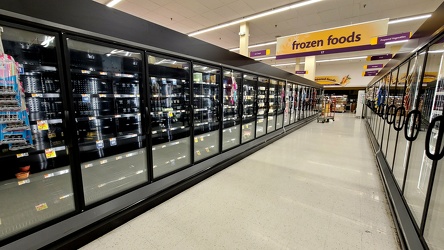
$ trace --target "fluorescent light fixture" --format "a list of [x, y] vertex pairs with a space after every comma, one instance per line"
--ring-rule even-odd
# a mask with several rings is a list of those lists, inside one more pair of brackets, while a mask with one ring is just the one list
[[113, 0], [106, 4], [107, 7], [113, 7], [114, 6], [122, 0]]
[[359, 57], [355, 57], [345, 58], [329, 59], [316, 61], [316, 63], [329, 62], [339, 61], [354, 60], [361, 59], [365, 59], [368, 57], [366, 56], [361, 56]]
[[266, 60], [275, 59], [276, 58], [274, 55], [273, 57], [269, 57], [259, 58], [254, 59], [254, 60], [259, 61]]
[[389, 45], [394, 44], [404, 43], [408, 41], [409, 40], [401, 40], [399, 41], [394, 41], [385, 43], [385, 45]]
[[431, 14], [425, 14], [416, 16], [402, 18], [391, 20], [387, 23], [389, 24], [394, 24], [398, 23], [411, 21], [415, 20], [424, 19], [431, 17]]
[[41, 44], [43, 47], [48, 47], [50, 43], [52, 43], [55, 38], [56, 37], [46, 36], [45, 39]]
[[[248, 48], [253, 48], [265, 46], [269, 45], [273, 45], [277, 43], [276, 41], [271, 41], [273, 42], [268, 42], [252, 45], [248, 46]], [[234, 48], [232, 49], [228, 50], [230, 51], [236, 51], [241, 49], [239, 48]]]
[[[317, 63], [330, 62], [341, 61], [352, 60], [365, 59], [368, 57], [366, 56], [358, 56], [360, 57], [356, 57], [342, 58], [333, 59], [319, 60], [315, 62]], [[283, 66], [296, 65], [296, 63], [283, 63], [285, 64], [281, 64], [271, 65], [277, 67]], [[300, 64], [305, 64], [305, 62], [301, 62]]]
[[434, 51], [430, 51], [427, 53], [435, 54], [440, 53], [444, 53], [444, 50], [436, 50]]
[[278, 13], [292, 9], [301, 7], [307, 5], [322, 1], [323, 0], [307, 0], [309, 1], [297, 2], [297, 3], [281, 7], [267, 11], [257, 14], [243, 18], [225, 23], [221, 24], [211, 27], [198, 31], [190, 33], [189, 36], [194, 36], [211, 31], [223, 28], [237, 24], [253, 20], [259, 18]]

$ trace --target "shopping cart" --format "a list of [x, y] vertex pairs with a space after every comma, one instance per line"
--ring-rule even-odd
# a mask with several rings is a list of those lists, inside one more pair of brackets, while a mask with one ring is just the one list
[[335, 114], [336, 100], [335, 98], [330, 99], [329, 97], [325, 96], [322, 101], [322, 109], [320, 114], [317, 119], [317, 123], [322, 122], [322, 123], [329, 122], [330, 119], [334, 121]]

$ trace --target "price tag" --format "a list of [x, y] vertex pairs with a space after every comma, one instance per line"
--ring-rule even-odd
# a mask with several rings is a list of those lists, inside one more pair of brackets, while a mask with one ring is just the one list
[[81, 73], [84, 74], [90, 74], [91, 72], [92, 71], [85, 70], [81, 70]]
[[48, 130], [49, 128], [48, 121], [44, 120], [41, 120], [37, 121], [37, 126], [38, 130]]
[[56, 133], [48, 133], [48, 137], [49, 139], [54, 138], [56, 137]]
[[47, 159], [54, 158], [56, 157], [56, 151], [52, 148], [48, 149], [45, 149], [45, 154]]
[[196, 153], [199, 157], [201, 154], [201, 153], [198, 149], [198, 151], [196, 151]]
[[100, 75], [107, 75], [109, 73], [105, 72], [100, 72]]
[[116, 138], [111, 138], [109, 139], [110, 143], [110, 146], [116, 146], [117, 144]]
[[204, 137], [200, 137], [200, 141], [204, 141]]
[[30, 95], [33, 97], [43, 97], [43, 95], [41, 94], [34, 94], [36, 93]]
[[99, 94], [99, 97], [102, 98], [106, 98], [107, 97], [106, 94]]
[[82, 94], [82, 102], [86, 103], [90, 103], [90, 95], [84, 94]]
[[36, 206], [35, 207], [37, 211], [41, 211], [47, 209], [48, 207], [47, 203], [43, 203], [41, 204], [40, 204]]
[[88, 119], [89, 121], [96, 120], [96, 117], [88, 117]]
[[18, 157], [16, 158], [20, 158], [29, 156], [29, 154], [27, 153], [23, 153], [15, 155]]
[[100, 163], [102, 165], [108, 163], [108, 160], [101, 160]]
[[104, 148], [104, 144], [103, 140], [97, 140], [96, 143], [96, 148], [99, 149]]
[[208, 147], [204, 149], [207, 151], [205, 152], [209, 153], [209, 151], [210, 151]]
[[88, 168], [92, 167], [94, 165], [91, 163], [87, 164], [85, 164], [84, 167], [85, 169]]
[[19, 186], [22, 185], [30, 183], [30, 180], [28, 179], [20, 181], [18, 183]]
[[198, 138], [195, 138], [194, 142], [195, 141], [196, 144], [199, 140], [198, 139]]
[[168, 115], [169, 117], [173, 117], [173, 113], [172, 112], [168, 112]]
[[118, 156], [117, 155], [116, 160], [120, 160], [124, 158], [122, 156]]
[[247, 130], [249, 127], [248, 123], [246, 126]]

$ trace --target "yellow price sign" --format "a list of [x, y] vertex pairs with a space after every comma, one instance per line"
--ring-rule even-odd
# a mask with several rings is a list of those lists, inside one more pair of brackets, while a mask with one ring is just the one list
[[208, 147], [204, 149], [206, 150], [207, 153], [210, 151]]
[[56, 153], [54, 149], [50, 148], [52, 149], [45, 149], [45, 154], [47, 159], [54, 158], [56, 157]]
[[173, 117], [173, 113], [171, 112], [169, 112], [168, 115], [169, 117]]
[[49, 130], [49, 126], [47, 121], [45, 120], [41, 120], [37, 121], [37, 126], [38, 130], [42, 131], [43, 130]]
[[195, 141], [196, 144], [199, 140], [198, 139], [198, 138], [195, 138], [194, 142]]
[[196, 153], [199, 157], [201, 154], [201, 153], [198, 149], [198, 151], [196, 151]]
[[200, 141], [204, 141], [204, 137], [202, 137], [201, 136]]
[[41, 211], [47, 209], [48, 207], [47, 203], [44, 203], [40, 204], [35, 206], [35, 207], [37, 211]]

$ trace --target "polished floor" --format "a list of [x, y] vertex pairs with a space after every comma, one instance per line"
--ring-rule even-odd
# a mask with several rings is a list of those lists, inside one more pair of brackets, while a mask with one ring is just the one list
[[83, 247], [83, 249], [259, 249], [400, 249], [397, 236], [379, 175], [366, 134], [364, 121], [357, 118], [352, 114], [336, 114], [336, 121], [322, 124], [314, 122], [257, 152], [134, 219], [124, 225]]

